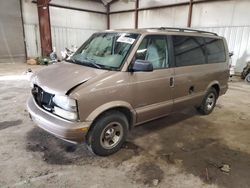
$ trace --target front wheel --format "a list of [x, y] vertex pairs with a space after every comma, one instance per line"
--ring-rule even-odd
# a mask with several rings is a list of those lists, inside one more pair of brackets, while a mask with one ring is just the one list
[[213, 110], [216, 104], [216, 103], [218, 96], [217, 92], [214, 88], [210, 88], [206, 94], [204, 98], [200, 107], [198, 107], [198, 110], [201, 114], [206, 115], [210, 114]]
[[129, 125], [126, 116], [122, 113], [118, 111], [114, 110], [106, 112], [102, 115], [96, 120], [92, 126], [93, 126], [87, 136], [87, 144], [90, 150], [97, 155], [104, 156], [110, 155], [118, 151], [119, 150], [126, 139], [127, 138], [128, 130]]

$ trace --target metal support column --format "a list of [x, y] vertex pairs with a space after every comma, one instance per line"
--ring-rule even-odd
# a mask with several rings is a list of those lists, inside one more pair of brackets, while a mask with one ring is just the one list
[[52, 49], [51, 29], [50, 21], [49, 6], [49, 1], [51, 0], [38, 0], [37, 3], [38, 12], [39, 26], [40, 36], [41, 44], [41, 48], [42, 56], [47, 56], [51, 53]]
[[106, 7], [107, 17], [107, 29], [110, 29], [110, 4], [108, 3]]
[[138, 12], [139, 4], [139, 0], [136, 0], [135, 5], [135, 29], [139, 28], [138, 27]]
[[192, 19], [193, 5], [193, 0], [190, 0], [189, 4], [189, 8], [188, 17], [187, 27], [191, 27]]

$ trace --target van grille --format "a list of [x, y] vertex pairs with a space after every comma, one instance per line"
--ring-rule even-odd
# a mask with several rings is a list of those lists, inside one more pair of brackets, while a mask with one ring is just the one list
[[35, 100], [38, 105], [39, 106], [44, 109], [48, 111], [52, 112], [53, 108], [54, 108], [54, 104], [52, 100], [54, 96], [55, 95], [46, 92], [40, 87], [36, 85], [34, 85], [34, 87], [32, 89], [32, 94]]

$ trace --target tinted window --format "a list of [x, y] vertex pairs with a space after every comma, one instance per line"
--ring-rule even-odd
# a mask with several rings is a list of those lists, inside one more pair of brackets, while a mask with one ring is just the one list
[[224, 62], [226, 59], [224, 44], [222, 40], [220, 39], [209, 38], [205, 38], [206, 46], [207, 53], [208, 63], [215, 63]]
[[194, 65], [205, 64], [206, 61], [204, 43], [204, 39], [201, 37], [180, 36], [173, 36], [174, 53], [175, 57], [175, 62], [177, 67], [182, 66], [187, 66]]
[[139, 47], [136, 53], [136, 59], [145, 60], [150, 61], [152, 64], [154, 69], [158, 69], [165, 68], [169, 67], [168, 59], [168, 55], [166, 38], [163, 36], [148, 36], [144, 38]]

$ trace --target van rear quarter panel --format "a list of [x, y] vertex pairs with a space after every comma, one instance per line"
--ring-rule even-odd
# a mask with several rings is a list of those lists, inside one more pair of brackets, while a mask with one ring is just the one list
[[[174, 100], [174, 111], [180, 110], [188, 106], [199, 106], [201, 103], [204, 96], [209, 88], [214, 84], [219, 84], [220, 89], [227, 88], [227, 84], [229, 76], [228, 64], [224, 62], [220, 63], [197, 65], [191, 66], [179, 67], [175, 68], [175, 77]], [[190, 93], [189, 91], [192, 86], [195, 90]]]

